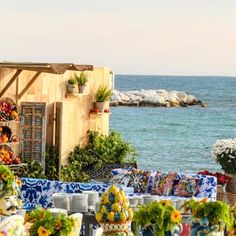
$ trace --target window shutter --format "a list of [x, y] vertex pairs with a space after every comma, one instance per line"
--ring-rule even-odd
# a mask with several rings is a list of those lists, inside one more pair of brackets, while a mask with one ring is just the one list
[[46, 135], [46, 103], [25, 102], [21, 102], [21, 121], [20, 130], [21, 136], [20, 134], [21, 140], [21, 157], [26, 160], [35, 160], [39, 162], [42, 166], [45, 171], [45, 157]]

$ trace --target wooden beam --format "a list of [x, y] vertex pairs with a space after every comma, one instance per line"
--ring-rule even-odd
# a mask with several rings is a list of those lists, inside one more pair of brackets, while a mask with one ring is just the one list
[[17, 70], [16, 72], [7, 84], [2, 90], [0, 93], [0, 98], [1, 98], [11, 85], [19, 75], [22, 71], [21, 69]]
[[29, 88], [35, 81], [41, 73], [40, 71], [38, 72], [36, 72], [36, 73], [28, 83], [25, 87], [20, 93], [18, 97], [19, 100], [25, 93]]

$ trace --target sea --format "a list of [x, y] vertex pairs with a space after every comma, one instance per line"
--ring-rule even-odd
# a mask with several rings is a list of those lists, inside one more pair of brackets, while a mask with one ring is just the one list
[[175, 171], [191, 173], [195, 173], [202, 170], [221, 171], [220, 165], [215, 162], [211, 155], [211, 151], [214, 144], [217, 140], [222, 139], [236, 138], [236, 77], [196, 76], [157, 76], [135, 75], [116, 75], [115, 80], [115, 89], [123, 91], [141, 89], [147, 90], [152, 89], [164, 89], [168, 91], [180, 91], [197, 96], [195, 97], [208, 105], [205, 108], [198, 106], [170, 108], [150, 107], [111, 107], [110, 125], [110, 129], [118, 131], [124, 139], [134, 147], [138, 152], [137, 163], [139, 168], [166, 171]]

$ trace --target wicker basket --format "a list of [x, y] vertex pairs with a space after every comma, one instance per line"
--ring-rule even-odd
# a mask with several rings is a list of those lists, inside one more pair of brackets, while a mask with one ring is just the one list
[[130, 221], [126, 221], [128, 222], [112, 223], [100, 223], [101, 227], [102, 226], [104, 233], [112, 233], [127, 232], [129, 231]]

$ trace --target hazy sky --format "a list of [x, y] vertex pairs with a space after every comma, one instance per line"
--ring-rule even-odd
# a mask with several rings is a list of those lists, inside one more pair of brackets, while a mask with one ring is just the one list
[[236, 0], [98, 0], [0, 0], [0, 61], [60, 62], [69, 62], [81, 64], [92, 64], [96, 66], [108, 66], [113, 69], [115, 73], [130, 74], [189, 75], [221, 75], [236, 76]]

